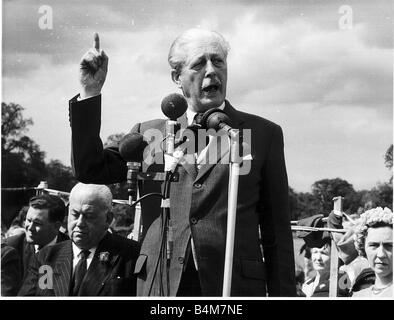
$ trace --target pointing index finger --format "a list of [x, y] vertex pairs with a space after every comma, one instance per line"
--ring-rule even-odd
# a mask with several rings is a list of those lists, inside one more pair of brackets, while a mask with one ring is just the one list
[[93, 46], [99, 53], [100, 47], [100, 41], [98, 33], [94, 33], [94, 41]]

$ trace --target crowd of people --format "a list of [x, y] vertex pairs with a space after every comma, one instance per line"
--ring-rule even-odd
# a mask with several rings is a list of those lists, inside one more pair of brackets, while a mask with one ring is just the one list
[[[27, 207], [23, 207], [6, 234], [2, 234], [1, 261], [1, 292], [3, 296], [136, 296], [137, 278], [134, 272], [140, 249], [140, 244], [124, 235], [117, 235], [110, 227], [113, 220], [112, 211], [112, 195], [110, 189], [104, 185], [78, 183], [71, 191], [68, 207], [60, 197], [44, 193], [31, 198]], [[298, 269], [297, 277], [299, 284], [298, 297], [329, 297], [330, 280], [334, 271], [330, 270], [332, 243], [337, 247], [340, 264], [338, 270], [338, 297], [355, 297], [385, 298], [393, 297], [392, 271], [393, 215], [391, 209], [378, 207], [366, 211], [357, 219], [346, 219], [342, 212], [333, 211], [328, 215], [327, 225], [335, 229], [346, 230], [342, 233], [322, 231], [298, 233], [305, 242], [304, 250], [305, 264], [302, 269]], [[305, 225], [323, 225], [321, 214], [306, 219]], [[48, 279], [48, 270], [39, 270], [43, 266], [50, 266], [53, 279]], [[83, 272], [79, 275], [81, 263]]]
[[[210, 118], [226, 136], [222, 138], [217, 132], [209, 134], [190, 150], [178, 145], [176, 152], [184, 154], [181, 159], [175, 158], [175, 151], [161, 150], [153, 157], [146, 156], [140, 165], [143, 172], [171, 172], [171, 177], [177, 176], [177, 181], [171, 185], [150, 179], [139, 184], [139, 196], [166, 193], [163, 202], [158, 198], [144, 198], [140, 204], [145, 228], [140, 243], [111, 232], [112, 214], [112, 194], [106, 185], [125, 181], [128, 173], [126, 156], [121, 152], [119, 142], [104, 148], [100, 136], [101, 112], [101, 92], [108, 70], [108, 56], [100, 47], [99, 35], [95, 34], [92, 48], [82, 57], [79, 67], [80, 93], [69, 101], [69, 113], [72, 141], [72, 163], [74, 176], [80, 182], [71, 190], [67, 212], [63, 201], [58, 197], [46, 194], [39, 195], [31, 199], [24, 218], [22, 213], [2, 245], [2, 295], [42, 296], [222, 296], [226, 255], [229, 185], [238, 185], [234, 240], [231, 259], [232, 265], [230, 296], [285, 297], [306, 296], [327, 296], [330, 285], [330, 251], [334, 248], [330, 237], [341, 252], [342, 269], [348, 276], [352, 285], [345, 295], [387, 297], [392, 291], [392, 211], [379, 208], [364, 213], [357, 224], [349, 228], [349, 233], [339, 238], [323, 232], [304, 235], [306, 258], [312, 267], [311, 272], [296, 272], [289, 206], [287, 173], [285, 164], [283, 134], [280, 126], [264, 118], [237, 110], [226, 100], [228, 43], [220, 33], [202, 29], [190, 29], [178, 36], [170, 47], [168, 57], [171, 79], [182, 92], [187, 109], [180, 117], [168, 121], [161, 119], [139, 123], [136, 118], [130, 136], [143, 136], [147, 145], [153, 141], [145, 137], [153, 131], [162, 133], [162, 137], [169, 137], [168, 125], [176, 120], [182, 133], [190, 129], [206, 130]], [[248, 157], [231, 154], [233, 158], [242, 158], [242, 169], [247, 168], [236, 180], [229, 180], [229, 164], [223, 162], [224, 156], [234, 151], [233, 136], [251, 138], [240, 149], [250, 150]], [[328, 217], [332, 228], [342, 229], [342, 213], [334, 212]], [[174, 167], [169, 170], [165, 165], [165, 159], [173, 159]], [[316, 224], [321, 217], [312, 217]], [[210, 162], [213, 153], [216, 161]], [[150, 155], [148, 147], [144, 153]], [[297, 288], [296, 279], [301, 282]]]
[[[332, 228], [347, 231], [344, 233], [323, 231], [303, 233], [298, 235], [305, 240], [304, 255], [306, 259], [304, 269], [298, 271], [303, 274], [301, 287], [298, 291], [298, 296], [311, 297], [329, 297], [330, 279], [333, 279], [333, 273], [336, 272], [338, 281], [335, 296], [342, 297], [393, 297], [392, 274], [393, 212], [388, 208], [375, 207], [361, 214], [357, 219], [353, 219], [339, 211], [333, 211], [328, 215], [327, 226]], [[339, 270], [331, 270], [331, 247], [333, 243], [338, 253], [339, 263]], [[322, 225], [322, 215], [317, 215], [306, 219], [310, 225]]]

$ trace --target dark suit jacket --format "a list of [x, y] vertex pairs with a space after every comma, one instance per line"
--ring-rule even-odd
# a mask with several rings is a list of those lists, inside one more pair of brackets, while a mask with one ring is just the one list
[[[241, 129], [251, 129], [251, 147], [253, 159], [250, 173], [239, 177], [239, 185], [231, 296], [265, 296], [267, 292], [271, 296], [296, 296], [293, 246], [288, 205], [288, 184], [283, 149], [283, 137], [281, 127], [260, 117], [237, 111], [226, 101], [225, 110], [235, 127]], [[171, 217], [174, 230], [174, 252], [169, 274], [170, 280], [170, 295], [176, 295], [187, 255], [191, 234], [195, 244], [203, 296], [221, 296], [222, 289], [226, 234], [228, 178], [228, 164], [204, 164], [197, 173], [190, 165], [178, 165], [179, 181], [171, 184]], [[120, 155], [116, 145], [104, 150], [99, 136], [101, 95], [78, 102], [75, 98], [70, 101], [70, 119], [72, 131], [72, 159], [73, 169], [77, 179], [86, 183], [113, 183], [125, 180], [127, 171], [126, 163]], [[135, 270], [138, 276], [137, 295], [148, 295], [160, 242], [160, 200], [156, 199], [142, 200], [143, 223], [146, 233]], [[132, 131], [143, 133], [153, 128], [164, 132], [165, 120], [154, 120], [134, 126]], [[142, 184], [141, 195], [151, 192], [160, 192], [160, 184], [146, 181]], [[164, 171], [164, 166], [160, 164], [143, 162], [142, 171]], [[260, 247], [259, 229], [260, 227], [264, 256], [264, 263]], [[157, 294], [159, 285], [157, 281], [153, 287], [153, 295]]]
[[[81, 296], [134, 296], [136, 289], [136, 281], [133, 273], [136, 261], [139, 251], [139, 243], [110, 233], [108, 233], [99, 244], [81, 286], [80, 293]], [[28, 274], [18, 295], [23, 296], [66, 296], [70, 295], [70, 285], [73, 271], [72, 269], [73, 253], [71, 239], [43, 249], [33, 258], [29, 268]], [[53, 272], [53, 288], [40, 288], [40, 277], [44, 275], [49, 275], [47, 271], [40, 274], [39, 268], [44, 265], [50, 266]], [[104, 252], [109, 252], [107, 261], [101, 261], [100, 254]]]
[[1, 296], [16, 296], [21, 284], [21, 261], [17, 251], [13, 248], [3, 243], [1, 245]]
[[[311, 297], [329, 297], [329, 279], [325, 279], [325, 280], [319, 282], [318, 286], [315, 289]], [[316, 277], [314, 277], [308, 280], [304, 283], [309, 285], [315, 281]]]
[[[35, 254], [35, 249], [33, 244], [27, 244], [25, 232], [8, 238], [6, 240], [6, 244], [16, 249], [19, 255], [21, 263], [21, 268], [20, 268], [22, 283], [21, 281], [21, 285], [26, 278], [28, 267], [32, 258]], [[64, 233], [58, 232], [57, 243], [70, 239]]]

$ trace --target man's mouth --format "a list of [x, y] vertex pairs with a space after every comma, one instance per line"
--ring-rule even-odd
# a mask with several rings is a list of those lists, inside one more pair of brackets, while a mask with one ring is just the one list
[[211, 84], [202, 88], [202, 91], [206, 93], [213, 93], [217, 92], [220, 88], [220, 85], [218, 84]]
[[77, 236], [82, 236], [86, 234], [86, 232], [78, 231], [73, 231], [73, 234]]

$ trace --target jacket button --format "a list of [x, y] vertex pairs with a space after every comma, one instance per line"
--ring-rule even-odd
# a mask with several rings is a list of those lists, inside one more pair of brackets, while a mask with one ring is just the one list
[[199, 183], [195, 183], [194, 186], [195, 188], [199, 189], [203, 186]]
[[178, 257], [178, 260], [180, 264], [183, 264], [184, 262], [184, 258], [182, 257]]
[[193, 217], [193, 218], [190, 219], [190, 220], [192, 224], [196, 224], [198, 220], [197, 219]]

